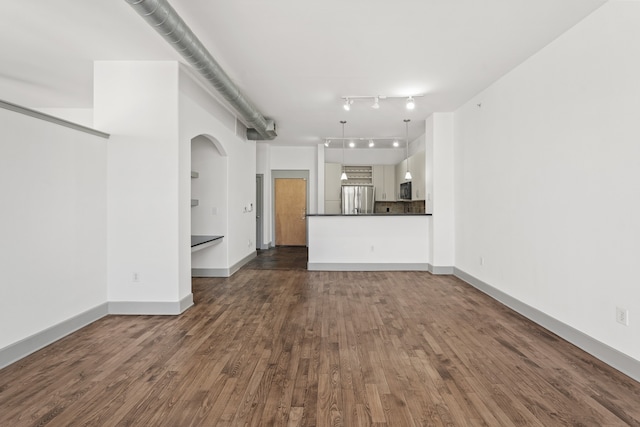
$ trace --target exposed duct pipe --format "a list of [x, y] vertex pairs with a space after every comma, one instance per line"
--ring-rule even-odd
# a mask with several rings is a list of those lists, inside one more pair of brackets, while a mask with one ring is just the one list
[[246, 98], [183, 20], [166, 0], [125, 0], [193, 66], [242, 116], [248, 125], [247, 135], [249, 139], [273, 140], [276, 136], [275, 121], [266, 118], [260, 113], [250, 100]]

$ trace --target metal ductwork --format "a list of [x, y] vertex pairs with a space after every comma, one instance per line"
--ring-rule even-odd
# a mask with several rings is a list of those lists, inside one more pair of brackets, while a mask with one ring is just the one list
[[277, 136], [275, 122], [264, 117], [251, 102], [247, 99], [183, 20], [166, 0], [125, 0], [159, 33], [236, 109], [248, 125], [247, 138], [254, 140], [272, 140]]

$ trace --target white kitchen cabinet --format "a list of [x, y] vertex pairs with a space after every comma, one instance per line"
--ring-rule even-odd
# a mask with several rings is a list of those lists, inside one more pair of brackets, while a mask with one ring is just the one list
[[341, 186], [342, 184], [340, 179], [342, 168], [342, 164], [332, 163], [325, 163], [325, 184], [324, 188], [325, 214], [341, 214], [341, 206], [340, 202], [341, 196]]
[[373, 165], [373, 182], [376, 193], [375, 197], [376, 201], [396, 201], [396, 182], [395, 165]]
[[[426, 162], [425, 151], [420, 151], [409, 157], [409, 170], [412, 176], [411, 183], [412, 196], [410, 200], [425, 200], [426, 188], [426, 179], [425, 166]], [[406, 159], [395, 166], [395, 174], [398, 188], [401, 183], [408, 182], [404, 179], [407, 169], [407, 161]]]
[[425, 166], [425, 151], [420, 151], [410, 157], [410, 171], [412, 175], [412, 200], [425, 200], [425, 187], [426, 183]]
[[395, 174], [397, 186], [396, 195], [398, 195], [400, 190], [400, 184], [408, 181], [404, 179], [407, 168], [406, 165], [406, 159], [395, 165]]

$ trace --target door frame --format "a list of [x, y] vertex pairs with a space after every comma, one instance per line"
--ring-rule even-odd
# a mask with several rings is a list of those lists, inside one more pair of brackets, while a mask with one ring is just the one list
[[259, 220], [256, 224], [256, 249], [260, 250], [269, 248], [263, 247], [264, 231], [264, 205], [263, 201], [264, 187], [264, 174], [256, 174], [256, 216]]
[[[282, 178], [291, 178], [304, 179], [306, 182], [306, 212], [309, 213], [310, 199], [310, 193], [309, 170], [271, 170], [271, 212], [273, 245], [275, 246], [276, 227], [275, 212], [275, 180]], [[308, 226], [306, 240], [308, 246]]]

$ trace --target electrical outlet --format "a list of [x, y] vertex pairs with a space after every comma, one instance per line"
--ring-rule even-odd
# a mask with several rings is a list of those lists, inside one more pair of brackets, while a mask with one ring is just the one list
[[629, 313], [627, 309], [619, 307], [616, 307], [616, 321], [621, 324], [627, 326], [629, 326]]
[[133, 272], [132, 277], [132, 281], [135, 283], [139, 283], [140, 281], [140, 274], [137, 272]]

